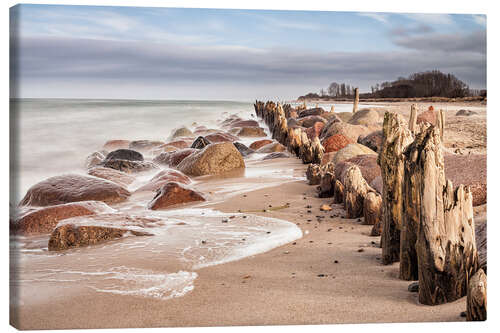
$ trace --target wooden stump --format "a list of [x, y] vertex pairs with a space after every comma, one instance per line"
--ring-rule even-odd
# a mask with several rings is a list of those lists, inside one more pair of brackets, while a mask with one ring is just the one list
[[410, 117], [409, 122], [409, 128], [412, 133], [416, 133], [415, 132], [417, 128], [416, 124], [417, 116], [417, 108], [416, 104], [412, 104], [411, 107]]
[[467, 310], [466, 315], [467, 321], [485, 321], [487, 318], [487, 280], [486, 275], [482, 269], [479, 269], [477, 273], [472, 277], [469, 283], [467, 291]]
[[343, 180], [344, 186], [344, 203], [346, 211], [346, 218], [355, 218], [359, 217], [363, 215], [364, 199], [368, 192], [369, 186], [364, 179], [358, 166], [352, 165], [346, 170], [345, 175]]
[[383, 264], [389, 264], [399, 261], [400, 253], [400, 232], [402, 224], [403, 214], [403, 194], [404, 168], [403, 151], [413, 140], [412, 134], [409, 130], [405, 121], [400, 115], [386, 112], [384, 116], [383, 133], [383, 140], [381, 149], [377, 161], [381, 168], [382, 179], [383, 183], [382, 198], [382, 236], [381, 240], [382, 246], [382, 260]]
[[478, 270], [478, 260], [475, 240], [472, 201], [472, 195], [468, 187], [460, 185], [455, 191], [451, 182], [445, 180], [444, 165], [439, 131], [431, 127], [422, 133], [421, 142], [412, 149], [411, 154], [416, 166], [420, 171], [420, 176], [415, 178], [415, 186], [420, 188], [420, 204], [419, 211], [420, 221], [416, 245], [416, 249], [418, 260], [419, 298], [420, 304], [435, 305], [453, 301], [466, 295], [469, 278]]
[[382, 201], [381, 196], [374, 192], [368, 192], [364, 199], [364, 203], [363, 212], [364, 220], [363, 224], [370, 225], [376, 225], [380, 223], [382, 207]]
[[343, 185], [339, 180], [335, 180], [334, 191], [334, 202], [338, 204], [341, 203], [343, 203], [344, 197], [344, 187]]

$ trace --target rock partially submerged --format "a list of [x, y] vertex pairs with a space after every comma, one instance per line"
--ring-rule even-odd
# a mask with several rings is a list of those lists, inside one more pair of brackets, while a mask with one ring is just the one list
[[160, 189], [164, 185], [170, 182], [176, 182], [184, 184], [188, 184], [192, 182], [188, 177], [179, 171], [171, 169], [165, 169], [160, 171], [145, 184], [136, 190], [135, 192], [150, 191], [154, 192]]
[[189, 137], [193, 135], [193, 133], [188, 128], [184, 127], [179, 127], [181, 128], [174, 129], [172, 133], [171, 138], [172, 139], [179, 137]]
[[112, 159], [110, 160], [106, 160], [101, 163], [100, 166], [120, 171], [127, 173], [135, 173], [153, 170], [154, 169], [158, 169], [158, 166], [154, 163], [147, 161], [135, 161], [119, 159]]
[[144, 161], [144, 158], [142, 154], [136, 151], [128, 149], [119, 149], [111, 152], [106, 155], [105, 160], [114, 160], [119, 159], [123, 160], [136, 161]]
[[241, 154], [232, 143], [229, 142], [210, 144], [202, 150], [198, 150], [184, 159], [182, 161], [178, 166], [179, 170], [188, 175], [195, 176], [220, 174], [231, 170], [245, 167], [245, 163]]
[[260, 153], [266, 153], [281, 152], [286, 151], [286, 147], [285, 147], [281, 144], [278, 142], [272, 142], [260, 148], [255, 152]]
[[172, 206], [191, 202], [202, 201], [206, 201], [202, 194], [198, 192], [188, 188], [176, 182], [169, 182], [164, 185], [158, 190], [156, 195], [148, 205], [148, 209], [156, 210], [169, 208]]
[[130, 196], [130, 192], [115, 183], [95, 177], [73, 174], [68, 174], [49, 178], [32, 186], [21, 201], [19, 205], [44, 206], [55, 205], [73, 202], [86, 201], [101, 201], [110, 204], [116, 203], [124, 201]]
[[244, 158], [245, 157], [246, 157], [255, 152], [254, 151], [254, 150], [249, 148], [245, 145], [239, 142], [233, 142], [234, 145]]
[[106, 156], [105, 152], [100, 151], [96, 151], [87, 156], [85, 165], [87, 169], [89, 169], [103, 162]]
[[266, 139], [262, 139], [264, 140], [259, 140], [252, 143], [249, 147], [250, 148], [254, 150], [257, 150], [262, 147], [268, 144], [275, 142], [274, 140]]
[[155, 235], [144, 230], [145, 227], [157, 226], [162, 224], [161, 219], [142, 217], [115, 213], [113, 214], [100, 214], [89, 216], [71, 218], [63, 221], [52, 233], [48, 243], [48, 249], [51, 251], [57, 251], [94, 245], [121, 238], [128, 235], [141, 236], [151, 236]]
[[134, 140], [136, 141], [131, 141], [128, 148], [133, 150], [142, 151], [147, 151], [162, 145], [166, 143], [161, 141], [143, 140]]
[[211, 142], [212, 143], [229, 142], [233, 142], [238, 140], [239, 138], [229, 133], [223, 132], [215, 132], [217, 133], [212, 133], [205, 136], [205, 138]]
[[166, 165], [170, 167], [177, 167], [185, 158], [198, 151], [198, 149], [192, 148], [184, 148], [186, 149], [181, 149], [173, 152], [169, 152], [163, 153], [157, 156], [153, 159], [153, 162], [160, 164]]
[[267, 160], [281, 158], [288, 158], [291, 156], [288, 153], [284, 152], [274, 152], [267, 155], [263, 158], [263, 160]]
[[92, 215], [98, 213], [112, 212], [113, 211], [110, 207], [103, 203], [98, 201], [84, 201], [80, 202], [72, 203], [44, 207], [31, 210], [13, 220], [10, 226], [10, 233], [15, 234], [30, 235], [51, 233], [60, 221], [66, 219], [78, 216]]
[[267, 136], [263, 128], [257, 127], [242, 127], [235, 133], [240, 137], [263, 137]]
[[110, 151], [118, 149], [124, 149], [129, 148], [130, 142], [129, 140], [110, 140], [106, 142], [103, 147], [104, 150]]
[[88, 170], [88, 174], [92, 176], [108, 180], [113, 182], [125, 188], [129, 185], [134, 181], [135, 181], [135, 177], [134, 177], [129, 174], [113, 169], [105, 167], [95, 167]]
[[209, 140], [202, 136], [198, 136], [194, 141], [191, 146], [191, 148], [200, 149], [202, 149], [212, 143]]

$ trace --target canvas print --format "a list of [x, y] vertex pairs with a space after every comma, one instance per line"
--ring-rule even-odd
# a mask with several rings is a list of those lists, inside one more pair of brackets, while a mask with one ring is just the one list
[[486, 54], [486, 14], [452, 14], [79, 6], [21, 4], [10, 8], [10, 324], [19, 329], [46, 329], [263, 325], [470, 321], [485, 321], [487, 316]]

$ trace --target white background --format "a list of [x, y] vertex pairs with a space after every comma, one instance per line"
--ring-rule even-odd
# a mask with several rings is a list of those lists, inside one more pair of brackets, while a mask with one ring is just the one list
[[[45, 1], [29, 0], [28, 3], [39, 4], [104, 5], [125, 6], [182, 7], [260, 9], [315, 10], [346, 11], [444, 13], [487, 14], [488, 56], [488, 79], [487, 83], [488, 95], [488, 179], [489, 194], [488, 217], [490, 221], [488, 228], [488, 297], [488, 321], [483, 323], [384, 324], [356, 325], [288, 326], [205, 328], [196, 329], [190, 328], [168, 329], [168, 332], [253, 332], [257, 330], [267, 332], [275, 331], [298, 332], [311, 329], [317, 332], [374, 332], [378, 331], [391, 332], [453, 331], [460, 332], [486, 330], [499, 331], [500, 316], [498, 302], [499, 293], [498, 260], [499, 247], [496, 238], [500, 238], [500, 221], [496, 221], [499, 216], [497, 186], [499, 182], [496, 172], [499, 167], [498, 149], [500, 130], [500, 110], [498, 100], [498, 80], [500, 57], [498, 50], [500, 12], [496, 1], [452, 1], [426, 0], [412, 1], [390, 0], [325, 1], [313, 0], [301, 1], [291, 0], [285, 1], [271, 0], [263, 1], [259, 0], [221, 1], [212, 0], [206, 1], [183, 0], [185, 1], [155, 0], [134, 1], [130, 0], [74, 1]], [[15, 331], [9, 326], [8, 255], [9, 248], [8, 201], [9, 197], [8, 181], [9, 165], [8, 161], [9, 141], [9, 34], [9, 7], [18, 3], [14, 1], [4, 1], [2, 5], [1, 17], [2, 41], [1, 45], [2, 73], [2, 94], [0, 114], [1, 175], [3, 181], [0, 186], [2, 214], [0, 250], [1, 266], [1, 299], [0, 326], [8, 331]], [[142, 332], [165, 331], [165, 329], [136, 329], [131, 332]], [[120, 330], [100, 330], [104, 331], [117, 332]], [[67, 332], [84, 332], [71, 330]]]

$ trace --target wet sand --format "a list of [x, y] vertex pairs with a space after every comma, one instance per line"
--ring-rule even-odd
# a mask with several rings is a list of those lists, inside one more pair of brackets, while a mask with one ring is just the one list
[[[194, 290], [182, 297], [168, 300], [159, 300], [148, 298], [97, 293], [82, 286], [67, 291], [64, 296], [56, 294], [50, 295], [50, 289], [33, 304], [20, 306], [17, 318], [13, 318], [22, 329], [150, 327], [252, 325], [361, 323], [392, 322], [461, 321], [460, 312], [465, 310], [465, 298], [451, 303], [432, 307], [418, 304], [417, 293], [407, 292], [408, 282], [397, 279], [399, 265], [383, 266], [380, 262], [381, 251], [379, 247], [380, 237], [369, 237], [371, 226], [361, 225], [358, 219], [346, 219], [329, 216], [345, 214], [340, 205], [333, 205], [333, 212], [320, 212], [319, 208], [322, 203], [332, 203], [330, 198], [321, 199], [316, 197], [315, 186], [309, 186], [303, 181], [295, 181], [284, 184], [237, 195], [225, 201], [208, 206], [226, 212], [233, 212], [239, 209], [253, 211], [258, 215], [282, 219], [297, 223], [304, 233], [303, 238], [265, 253], [234, 262], [200, 269], [196, 271], [198, 277], [194, 282]], [[292, 168], [299, 168], [296, 158], [281, 159], [280, 164], [289, 163]], [[290, 203], [290, 207], [262, 212], [255, 211], [281, 206]], [[311, 205], [311, 213], [307, 213], [306, 205]], [[325, 216], [319, 223], [316, 216]]]

